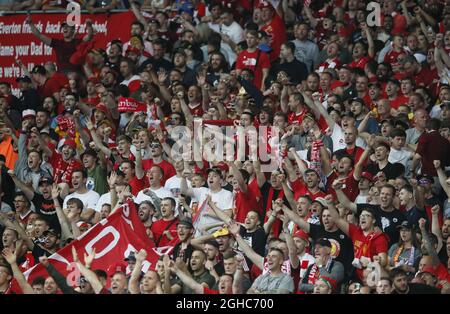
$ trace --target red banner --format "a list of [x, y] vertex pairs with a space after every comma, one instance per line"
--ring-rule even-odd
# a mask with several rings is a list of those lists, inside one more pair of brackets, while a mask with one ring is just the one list
[[121, 112], [134, 112], [147, 111], [147, 105], [138, 101], [133, 98], [130, 98], [120, 97], [118, 101], [118, 111]]
[[[42, 64], [48, 61], [55, 61], [56, 59], [52, 48], [45, 45], [35, 36], [31, 32], [29, 25], [25, 23], [26, 14], [16, 14], [18, 15], [4, 16], [0, 17], [0, 81], [6, 81], [17, 87], [15, 79], [23, 75], [21, 69], [15, 62], [16, 59], [20, 59], [30, 72], [35, 64]], [[126, 43], [130, 37], [130, 27], [135, 18], [132, 12], [125, 12], [121, 13], [101, 14], [81, 14], [81, 23], [77, 29], [77, 36], [82, 37], [86, 34], [86, 28], [85, 19], [91, 19], [95, 30], [94, 41], [94, 47], [105, 49], [110, 41], [114, 39], [119, 39]], [[53, 38], [62, 38], [62, 33], [61, 24], [66, 20], [67, 14], [32, 14], [32, 18], [33, 22], [43, 35]]]
[[[147, 260], [143, 265], [143, 271], [150, 269], [154, 270], [158, 259], [162, 255], [171, 253], [173, 247], [163, 247], [157, 248], [153, 247], [153, 243], [149, 240], [146, 234], [145, 228], [137, 215], [137, 211], [132, 201], [128, 201], [112, 215], [98, 223], [83, 235], [52, 255], [48, 258], [49, 262], [63, 275], [67, 277], [67, 283], [75, 287], [81, 274], [73, 261], [72, 252], [72, 247], [76, 248], [80, 260], [83, 261], [84, 254], [91, 252], [95, 247], [96, 255], [90, 269], [100, 269], [107, 270], [109, 266], [113, 265], [124, 260], [132, 251], [136, 252], [142, 249], [147, 250]], [[41, 264], [38, 264], [23, 273], [29, 283], [31, 281], [38, 276], [48, 277], [48, 273]], [[17, 283], [12, 283], [12, 290], [17, 293], [20, 293]]]

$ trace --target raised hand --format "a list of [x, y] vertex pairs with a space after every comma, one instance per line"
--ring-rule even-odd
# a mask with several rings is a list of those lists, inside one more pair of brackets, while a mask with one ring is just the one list
[[227, 224], [229, 232], [233, 234], [235, 237], [240, 231], [240, 226], [236, 221], [230, 220], [231, 221]]
[[48, 267], [49, 264], [48, 257], [44, 255], [44, 256], [39, 257], [39, 261], [44, 267]]
[[426, 220], [424, 218], [420, 218], [419, 221], [418, 220], [420, 230], [425, 230]]
[[164, 85], [166, 81], [168, 76], [166, 72], [167, 71], [161, 70], [159, 71], [158, 72], [158, 83], [159, 81], [160, 85]]
[[345, 178], [341, 179], [338, 179], [334, 180], [332, 184], [332, 188], [335, 190], [340, 190], [344, 188], [344, 186]]
[[437, 215], [438, 214], [440, 210], [440, 206], [438, 205], [434, 205], [431, 209], [431, 213], [434, 215]]
[[136, 262], [137, 262], [141, 263], [145, 261], [147, 256], [147, 252], [143, 249], [141, 249], [136, 255]]
[[113, 170], [108, 178], [107, 176], [107, 182], [110, 187], [111, 188], [115, 187], [115, 185], [117, 181], [117, 173], [114, 171]]
[[53, 200], [54, 199], [58, 199], [58, 198], [60, 194], [60, 190], [57, 184], [55, 182], [52, 186], [51, 195]]
[[73, 259], [75, 263], [79, 262], [78, 254], [74, 246], [72, 246], [71, 251], [72, 249], [72, 253]]
[[9, 248], [4, 248], [2, 252], [2, 255], [7, 262], [11, 265], [16, 264], [17, 257], [14, 251], [13, 251]]
[[86, 266], [89, 267], [90, 267], [90, 266], [95, 258], [96, 254], [95, 249], [94, 247], [91, 252], [91, 253], [88, 254], [84, 253], [84, 261]]

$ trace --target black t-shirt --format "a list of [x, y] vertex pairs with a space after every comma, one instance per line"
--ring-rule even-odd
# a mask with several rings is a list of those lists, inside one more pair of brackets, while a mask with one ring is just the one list
[[341, 262], [344, 266], [346, 275], [350, 275], [353, 268], [351, 264], [354, 258], [353, 244], [351, 240], [344, 232], [339, 229], [332, 232], [326, 231], [322, 225], [313, 224], [309, 223], [310, 229], [309, 236], [315, 241], [321, 238], [325, 238], [329, 239], [333, 246], [332, 250], [332, 254], [335, 258], [335, 260]]
[[[273, 189], [272, 198], [270, 198], [270, 190], [272, 186], [267, 180], [262, 186], [260, 189], [261, 193], [263, 197], [263, 213], [264, 215], [260, 218], [262, 219], [262, 223], [264, 223], [264, 216], [266, 213], [266, 209], [268, 205], [268, 201], [270, 203], [269, 206], [269, 210], [271, 207], [272, 201], [277, 200], [278, 196], [282, 191], [282, 189], [278, 190]], [[290, 207], [290, 206], [286, 198], [283, 195], [283, 200], [284, 204], [285, 204]]]
[[[61, 232], [61, 226], [58, 219], [54, 203], [52, 199], [48, 200], [44, 198], [41, 194], [35, 193], [33, 199], [31, 200], [35, 207], [37, 213], [47, 219], [50, 225], [50, 228], [54, 228], [59, 232]], [[63, 200], [59, 197], [59, 203], [62, 204]]]
[[[190, 243], [189, 243], [183, 253], [183, 259], [186, 263], [188, 259], [190, 259], [192, 254], [195, 249]], [[175, 245], [173, 251], [173, 260], [174, 260], [180, 255], [181, 251], [181, 243], [179, 243]]]
[[375, 212], [376, 216], [376, 224], [389, 238], [389, 246], [393, 245], [393, 244], [398, 242], [399, 238], [399, 231], [396, 227], [400, 225], [403, 221], [407, 220], [405, 215], [397, 209], [395, 209], [391, 212], [387, 212], [383, 211], [379, 205], [361, 204], [357, 204], [357, 215], [359, 216], [364, 208], [371, 208]]
[[[419, 283], [409, 283], [408, 286], [409, 286], [409, 290], [407, 294], [440, 294], [440, 290], [438, 288], [432, 287], [428, 285]], [[394, 294], [400, 294], [395, 290], [391, 293]]]
[[375, 176], [378, 172], [382, 171], [385, 175], [387, 180], [390, 180], [395, 179], [400, 176], [404, 174], [405, 170], [405, 168], [402, 164], [398, 163], [391, 164], [393, 163], [388, 162], [386, 166], [382, 169], [380, 169], [377, 163], [373, 163], [369, 165], [367, 169], [368, 171], [369, 172]]
[[43, 256], [47, 256], [48, 257], [54, 254], [44, 249], [39, 245], [37, 244], [39, 243], [38, 241], [34, 241], [35, 243], [34, 247], [32, 251], [32, 254], [35, 260], [36, 265], [38, 262], [39, 264], [39, 257]]
[[290, 81], [294, 84], [298, 84], [305, 80], [307, 80], [306, 79], [308, 75], [308, 70], [306, 64], [294, 58], [294, 60], [290, 62], [278, 63], [273, 66], [272, 73], [272, 74], [275, 80], [276, 78], [278, 73], [282, 71], [286, 72], [289, 77], [290, 77]]
[[[266, 235], [264, 230], [261, 226], [255, 231], [250, 233], [244, 228], [246, 227], [241, 226], [240, 229], [240, 234], [243, 239], [250, 245], [255, 252], [261, 256], [265, 256]], [[246, 257], [246, 261], [249, 267], [250, 269], [252, 265], [253, 264], [250, 259]]]
[[415, 206], [409, 210], [404, 212], [405, 215], [408, 222], [413, 226], [417, 228], [418, 228], [418, 221], [422, 218], [426, 219], [428, 225], [428, 218], [426, 214], [425, 210], [420, 210], [416, 207], [418, 206]]

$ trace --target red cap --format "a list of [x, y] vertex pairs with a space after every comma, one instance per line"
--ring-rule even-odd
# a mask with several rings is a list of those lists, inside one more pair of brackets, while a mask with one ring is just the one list
[[61, 148], [66, 145], [70, 146], [71, 147], [75, 150], [76, 150], [76, 144], [74, 140], [70, 138], [66, 138], [61, 146]]
[[307, 233], [300, 229], [301, 230], [296, 231], [293, 235], [293, 237], [298, 237], [303, 239], [307, 242], [309, 242], [309, 235]]
[[110, 265], [107, 270], [108, 275], [111, 277], [115, 274], [117, 273], [121, 273], [126, 274], [126, 263], [122, 262], [117, 262], [117, 263]]
[[107, 108], [105, 104], [101, 102], [97, 104], [95, 108], [95, 110], [98, 110], [104, 112], [106, 115], [107, 111]]
[[273, 9], [273, 7], [268, 1], [260, 0], [258, 5], [256, 6], [261, 9], [264, 8], [269, 8]]
[[435, 268], [431, 266], [424, 266], [423, 270], [420, 273], [420, 274], [425, 273], [429, 273], [436, 277], [437, 279], [438, 275], [437, 272]]
[[372, 174], [368, 172], [362, 172], [361, 174], [361, 178], [365, 178], [372, 182], [373, 182], [374, 178]]
[[222, 161], [218, 163], [214, 166], [216, 167], [223, 171], [227, 171], [229, 170], [229, 166], [224, 162]]
[[133, 47], [131, 45], [127, 48], [126, 53], [127, 54], [131, 52], [134, 53], [138, 55], [141, 55], [141, 51], [137, 48]]
[[329, 287], [333, 290], [336, 290], [337, 286], [337, 282], [336, 280], [331, 278], [327, 276], [322, 276], [318, 279], [321, 279], [326, 282]]

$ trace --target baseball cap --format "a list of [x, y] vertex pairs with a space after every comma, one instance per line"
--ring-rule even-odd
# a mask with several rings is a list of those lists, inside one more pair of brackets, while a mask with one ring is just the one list
[[29, 109], [27, 109], [22, 112], [22, 119], [33, 118], [37, 117], [36, 116], [36, 114], [35, 110]]
[[300, 229], [301, 230], [297, 230], [293, 235], [293, 237], [297, 237], [302, 239], [306, 241], [307, 242], [309, 242], [309, 235], [304, 231]]
[[361, 178], [365, 178], [371, 182], [373, 182], [374, 178], [372, 174], [368, 172], [365, 171], [361, 173]]
[[273, 6], [267, 1], [260, 1], [258, 5], [259, 10], [260, 9], [265, 8], [269, 8], [273, 9]]
[[32, 70], [31, 73], [32, 74], [38, 74], [45, 75], [47, 72], [44, 66], [40, 65], [35, 65]]
[[222, 228], [212, 234], [212, 236], [216, 238], [222, 236], [228, 236], [230, 234], [227, 228]]
[[314, 244], [319, 245], [323, 247], [324, 246], [331, 248], [332, 247], [331, 243], [328, 239], [322, 238], [321, 238]]
[[210, 240], [209, 240], [205, 242], [204, 243], [204, 244], [208, 244], [214, 246], [215, 248], [219, 249], [220, 245], [217, 241], [218, 240], [212, 239]]
[[213, 167], [219, 168], [222, 171], [229, 171], [229, 167], [228, 164], [222, 161], [218, 163]]
[[102, 112], [107, 113], [107, 108], [105, 104], [101, 102], [99, 102], [96, 106], [94, 110], [98, 110]]
[[22, 77], [18, 77], [16, 80], [16, 82], [21, 82], [30, 83], [32, 82], [30, 78], [27, 76], [20, 76]]
[[403, 222], [395, 228], [400, 229], [405, 228], [411, 230], [413, 229], [412, 223], [411, 225], [408, 221], [407, 221], [403, 221]]
[[177, 54], [181, 54], [185, 56], [186, 56], [186, 52], [185, 52], [184, 48], [180, 47], [178, 48], [174, 51], [174, 55]]
[[107, 59], [107, 54], [105, 50], [100, 48], [96, 49], [91, 49], [93, 50], [89, 51], [95, 54], [101, 55], [104, 59]]
[[56, 229], [52, 228], [49, 229], [45, 231], [44, 231], [43, 235], [46, 236], [49, 234], [51, 234], [58, 237], [59, 238], [61, 234]]
[[435, 268], [431, 266], [426, 266], [418, 273], [421, 274], [426, 273], [430, 273], [432, 275], [436, 277], [438, 277], [438, 276], [437, 272]]
[[49, 185], [53, 184], [54, 181], [53, 180], [50, 176], [43, 176], [45, 177], [41, 177], [39, 181], [39, 187], [42, 184], [49, 184]]
[[183, 219], [179, 221], [178, 224], [178, 225], [182, 225], [186, 226], [191, 229], [193, 229], [194, 228], [192, 223], [190, 219]]
[[65, 26], [69, 27], [73, 27], [73, 28], [75, 27], [70, 25], [65, 21], [61, 23], [61, 27], [67, 27]]
[[358, 97], [354, 97], [356, 98], [352, 98], [351, 101], [352, 102], [357, 102], [361, 104], [363, 106], [365, 105], [364, 100]]
[[418, 176], [417, 175], [417, 180], [420, 181], [428, 181], [432, 183], [434, 183], [434, 178], [431, 176], [427, 174], [422, 174]]
[[313, 204], [315, 202], [319, 203], [322, 207], [326, 208], [328, 207], [327, 200], [326, 202], [325, 198], [321, 197], [317, 197], [317, 198], [313, 200]]
[[107, 270], [108, 276], [112, 277], [113, 275], [117, 273], [121, 273], [126, 274], [126, 270], [127, 264], [126, 266], [124, 262], [117, 262], [115, 263], [110, 265]]
[[124, 261], [129, 262], [136, 262], [136, 259], [135, 252], [130, 252], [128, 256], [124, 259]]
[[75, 151], [76, 149], [76, 144], [74, 140], [69, 138], [65, 138], [63, 144], [62, 142], [61, 148], [65, 146], [66, 145], [67, 145], [74, 149]]

